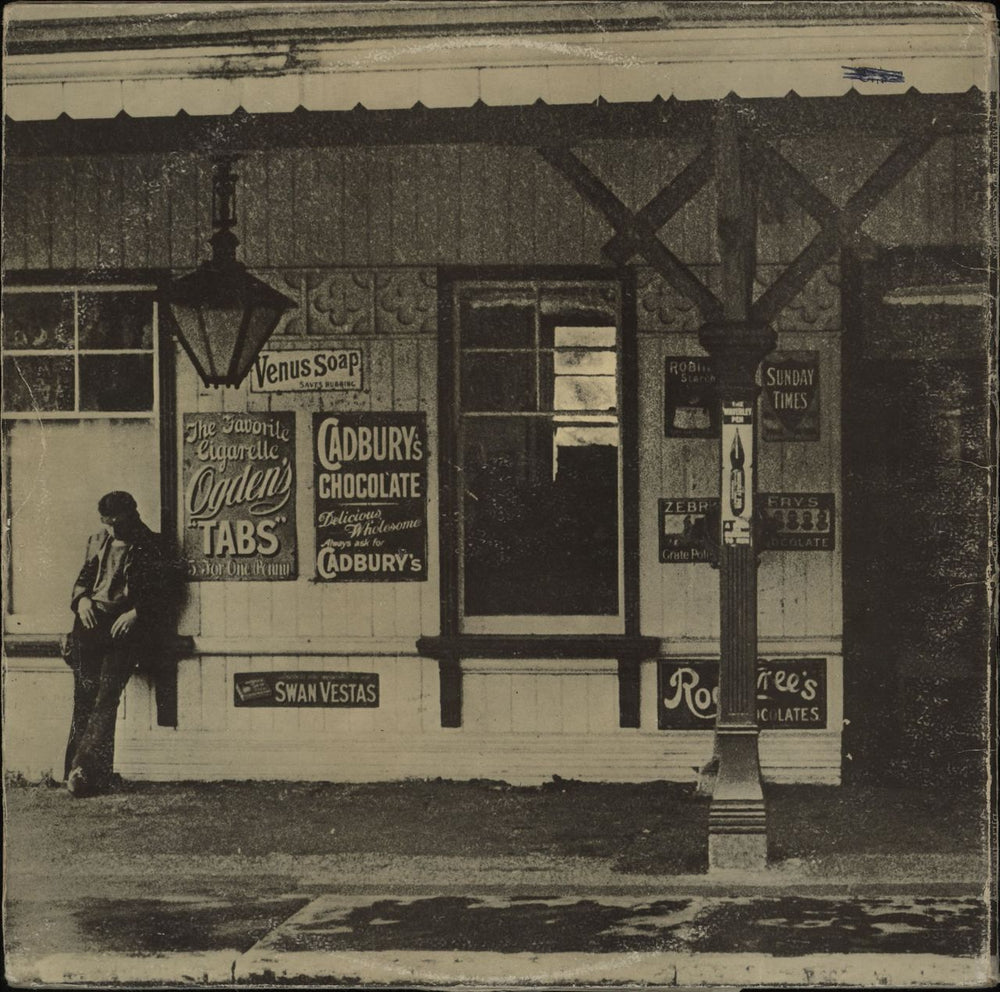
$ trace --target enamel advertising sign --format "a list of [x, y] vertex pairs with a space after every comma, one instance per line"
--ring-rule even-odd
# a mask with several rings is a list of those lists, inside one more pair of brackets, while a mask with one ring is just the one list
[[370, 672], [290, 671], [286, 672], [262, 672], [234, 673], [234, 706], [239, 707], [314, 707], [337, 708], [376, 708], [380, 705], [379, 674]]
[[820, 438], [820, 380], [819, 353], [814, 351], [794, 351], [774, 354], [764, 360], [761, 365], [762, 393], [761, 410], [763, 439], [770, 441], [814, 441]]
[[182, 475], [184, 552], [191, 580], [226, 581], [288, 580], [297, 578], [294, 451], [296, 446], [294, 412], [245, 413], [184, 413]]
[[[759, 726], [764, 729], [825, 729], [827, 722], [827, 694], [826, 663], [824, 658], [783, 658], [779, 659], [758, 659], [756, 686], [756, 713]], [[714, 726], [718, 709], [719, 660], [704, 659], [660, 659], [658, 663], [658, 728], [665, 730], [711, 730]]]
[[694, 438], [699, 437], [717, 437], [719, 433], [717, 416], [715, 411], [716, 379], [708, 357], [669, 355], [665, 357], [664, 380], [664, 432], [666, 437]]
[[284, 392], [293, 391], [299, 392], [329, 390], [354, 391], [362, 389], [362, 351], [358, 349], [315, 349], [289, 351], [261, 352], [254, 364], [250, 374], [250, 391], [257, 393]]
[[722, 542], [726, 545], [748, 545], [752, 544], [753, 494], [752, 480], [754, 468], [753, 406], [744, 400], [730, 400], [722, 403], [722, 456], [721, 489], [723, 496], [720, 509]]
[[716, 497], [690, 497], [686, 498], [663, 498], [658, 501], [659, 527], [659, 563], [711, 562], [710, 545], [717, 540], [717, 534], [709, 532], [713, 515], [717, 517], [719, 501]]
[[423, 412], [346, 412], [314, 414], [313, 427], [317, 580], [327, 582], [372, 581], [378, 582], [421, 581], [427, 578], [427, 516], [426, 509], [427, 447], [426, 420]]
[[[835, 549], [835, 493], [804, 492], [775, 494], [759, 493], [757, 497], [759, 510], [759, 546], [762, 551], [831, 551]], [[659, 530], [659, 561], [664, 564], [712, 561], [711, 545], [717, 541], [717, 523], [720, 501], [718, 497], [671, 497], [658, 500]]]
[[788, 493], [784, 494], [758, 494], [765, 523], [762, 543], [765, 550], [833, 550], [835, 546], [835, 495], [831, 493]]

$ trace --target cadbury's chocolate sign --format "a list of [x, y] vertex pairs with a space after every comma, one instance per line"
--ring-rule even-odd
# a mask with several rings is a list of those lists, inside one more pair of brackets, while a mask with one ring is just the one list
[[315, 413], [313, 422], [316, 544], [316, 579], [327, 582], [364, 581], [418, 581], [427, 579], [427, 525], [426, 518], [427, 440], [425, 414], [416, 412]]

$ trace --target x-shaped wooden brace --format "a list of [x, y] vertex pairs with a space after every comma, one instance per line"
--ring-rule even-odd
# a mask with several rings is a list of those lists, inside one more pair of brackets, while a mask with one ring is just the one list
[[657, 235], [658, 229], [689, 201], [713, 176], [713, 154], [708, 146], [669, 184], [638, 212], [633, 212], [567, 147], [546, 147], [538, 149], [541, 156], [570, 181], [584, 199], [602, 213], [616, 231], [615, 236], [603, 246], [602, 253], [618, 265], [625, 265], [637, 252], [674, 288], [697, 305], [704, 319], [717, 319], [722, 313], [721, 303], [696, 275], [667, 248]]
[[[934, 143], [937, 135], [929, 131], [901, 142], [840, 209], [772, 147], [750, 136], [749, 141], [757, 180], [790, 197], [821, 225], [818, 233], [752, 306], [752, 319], [768, 323], [792, 300], [839, 247], [863, 238], [860, 227], [878, 204], [919, 161]], [[634, 213], [567, 147], [541, 147], [538, 152], [576, 188], [580, 195], [607, 219], [617, 234], [603, 246], [602, 252], [617, 265], [624, 265], [637, 252], [674, 288], [697, 306], [704, 322], [719, 320], [723, 306], [713, 292], [658, 238], [657, 230], [701, 189], [713, 175], [713, 152], [709, 145], [640, 211]]]
[[793, 300], [826, 261], [838, 248], [865, 238], [860, 228], [877, 205], [920, 160], [938, 137], [930, 131], [901, 142], [852, 196], [843, 208], [839, 208], [770, 145], [751, 137], [750, 142], [757, 181], [768, 185], [776, 192], [787, 195], [820, 224], [820, 231], [753, 304], [751, 311], [753, 320], [769, 323]]

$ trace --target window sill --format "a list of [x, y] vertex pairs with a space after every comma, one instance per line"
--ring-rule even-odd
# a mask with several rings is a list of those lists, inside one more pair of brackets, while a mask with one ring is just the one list
[[[61, 657], [61, 635], [23, 634], [21, 635], [5, 635], [3, 639], [4, 654], [11, 658], [18, 657]], [[192, 637], [176, 636], [168, 640], [167, 651], [173, 656], [191, 655], [193, 647]]]
[[570, 659], [599, 658], [638, 660], [657, 657], [660, 650], [660, 639], [656, 637], [619, 635], [511, 635], [462, 634], [452, 636], [422, 637], [417, 640], [417, 650], [420, 655], [441, 660], [457, 660], [463, 658], [566, 658]]

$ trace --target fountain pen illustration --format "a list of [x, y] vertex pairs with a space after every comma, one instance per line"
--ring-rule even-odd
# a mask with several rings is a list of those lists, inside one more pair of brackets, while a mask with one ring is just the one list
[[745, 507], [745, 478], [744, 467], [745, 459], [744, 450], [741, 442], [739, 430], [736, 430], [730, 452], [730, 491], [729, 495], [731, 511], [736, 516], [741, 516]]

